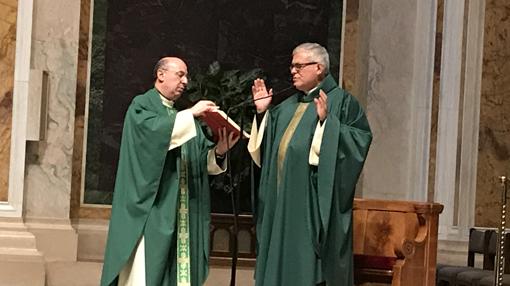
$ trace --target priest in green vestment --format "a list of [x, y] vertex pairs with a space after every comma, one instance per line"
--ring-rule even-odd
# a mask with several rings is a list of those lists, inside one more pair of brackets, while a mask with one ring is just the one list
[[155, 84], [154, 88], [134, 98], [125, 116], [114, 195], [102, 276], [100, 285], [143, 286], [194, 286], [203, 285], [208, 272], [210, 206], [208, 174], [218, 174], [226, 170], [221, 161], [229, 146], [233, 146], [237, 141], [231, 133], [228, 137], [223, 129], [216, 146], [205, 137], [196, 119], [205, 112], [218, 109], [212, 101], [200, 101], [189, 109], [178, 111], [174, 109], [173, 103], [184, 91], [188, 82], [186, 65], [181, 59], [173, 57], [165, 57], [158, 62], [154, 70]]
[[316, 43], [304, 43], [294, 49], [290, 70], [295, 88], [300, 92], [271, 107], [272, 90], [268, 91], [263, 80], [255, 79], [252, 91], [258, 114], [254, 120], [248, 148], [255, 163], [261, 167], [260, 183], [256, 198], [256, 209], [257, 257], [255, 273], [256, 286], [312, 286], [316, 285], [339, 286], [353, 285], [352, 222], [352, 210], [355, 187], [369, 149], [372, 137], [366, 115], [356, 99], [340, 88], [329, 73], [329, 57], [325, 48]]

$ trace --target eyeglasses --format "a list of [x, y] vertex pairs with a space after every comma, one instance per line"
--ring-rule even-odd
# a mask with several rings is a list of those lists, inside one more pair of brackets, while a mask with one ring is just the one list
[[295, 68], [297, 72], [298, 72], [304, 68], [305, 67], [309, 65], [318, 64], [317, 62], [309, 62], [307, 63], [293, 63], [289, 66], [289, 70], [291, 71]]

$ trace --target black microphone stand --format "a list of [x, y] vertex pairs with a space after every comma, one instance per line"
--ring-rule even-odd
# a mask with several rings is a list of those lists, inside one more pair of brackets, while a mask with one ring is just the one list
[[[227, 192], [230, 194], [232, 207], [233, 217], [233, 234], [231, 234], [231, 244], [230, 249], [232, 257], [230, 286], [235, 286], [236, 282], [236, 272], [238, 256], [238, 203], [239, 205], [238, 199], [237, 188], [240, 182], [234, 182], [234, 179], [232, 175], [232, 168], [231, 163], [230, 148], [229, 143], [227, 138], [227, 154], [226, 156], [228, 172], [228, 176], [229, 182], [227, 186]], [[243, 138], [244, 113], [246, 105], [252, 102], [251, 100], [249, 101], [244, 101], [227, 109], [226, 116], [227, 114], [227, 121], [230, 116], [230, 112], [233, 110], [241, 107], [241, 112], [239, 140]]]

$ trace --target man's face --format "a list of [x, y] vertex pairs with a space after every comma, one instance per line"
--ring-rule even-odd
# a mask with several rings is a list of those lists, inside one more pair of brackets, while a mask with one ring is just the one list
[[304, 52], [299, 52], [294, 54], [291, 65], [290, 70], [295, 88], [301, 91], [308, 92], [319, 84], [322, 71], [322, 66], [315, 61], [311, 60], [308, 53]]
[[171, 100], [175, 100], [181, 96], [185, 89], [188, 83], [187, 77], [188, 73], [186, 64], [182, 60], [176, 59], [172, 59], [161, 69], [158, 72], [158, 80], [160, 83], [162, 91], [164, 96]]

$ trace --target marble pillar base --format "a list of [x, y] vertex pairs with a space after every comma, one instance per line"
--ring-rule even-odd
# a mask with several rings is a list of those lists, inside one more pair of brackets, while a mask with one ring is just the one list
[[74, 229], [69, 220], [41, 219], [34, 220], [32, 219], [26, 219], [25, 223], [28, 229], [36, 238], [37, 249], [43, 253], [45, 261], [49, 262], [56, 261], [77, 261], [78, 241], [78, 235], [76, 230]]
[[47, 273], [46, 286], [62, 286], [66, 285], [79, 286], [84, 286], [99, 285], [101, 275], [102, 263], [96, 262], [49, 262], [46, 267], [47, 269]]
[[37, 250], [36, 243], [36, 239], [34, 235], [28, 231], [23, 222], [10, 220], [6, 221], [0, 220], [0, 275], [2, 285], [33, 286], [45, 286], [45, 264], [42, 253]]
[[[437, 264], [460, 265], [467, 265], [468, 247], [468, 240], [439, 240], [438, 243]], [[480, 263], [479, 267], [481, 268], [481, 259], [475, 259], [476, 264]]]
[[72, 222], [77, 231], [79, 236], [78, 245], [78, 261], [103, 261], [108, 229], [109, 220], [91, 219], [80, 219]]

